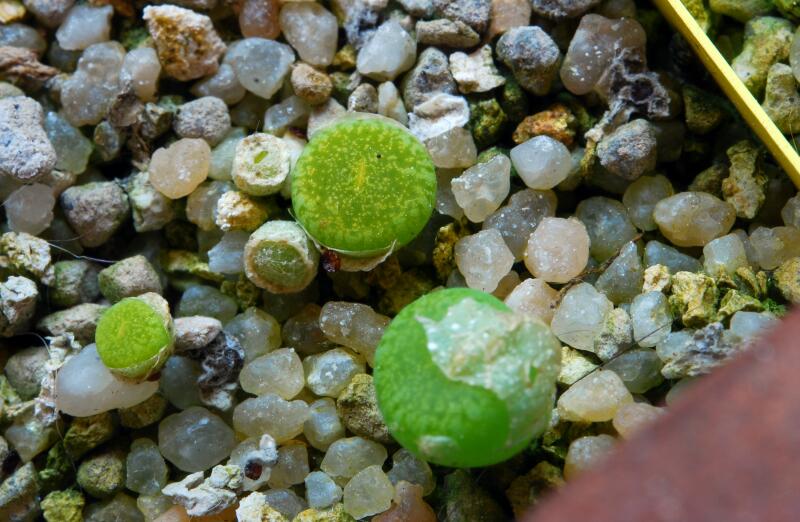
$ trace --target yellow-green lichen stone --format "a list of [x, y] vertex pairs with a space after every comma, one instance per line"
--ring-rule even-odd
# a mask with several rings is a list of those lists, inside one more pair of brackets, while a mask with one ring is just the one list
[[348, 117], [319, 131], [305, 148], [292, 173], [292, 202], [295, 216], [312, 238], [324, 247], [352, 256], [366, 257], [380, 254], [410, 242], [425, 226], [434, 207], [436, 191], [435, 168], [424, 146], [404, 128], [392, 120], [378, 117]]
[[379, 409], [393, 437], [408, 450], [429, 462], [450, 467], [474, 467], [491, 465], [509, 458], [527, 446], [547, 428], [552, 410], [560, 366], [560, 344], [544, 323], [512, 312], [504, 303], [487, 293], [465, 288], [451, 288], [427, 294], [404, 308], [387, 327], [377, 349], [374, 368], [374, 381]]

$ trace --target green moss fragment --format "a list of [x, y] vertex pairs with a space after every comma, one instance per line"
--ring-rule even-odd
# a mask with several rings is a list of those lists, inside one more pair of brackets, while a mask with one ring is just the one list
[[724, 102], [717, 97], [689, 84], [683, 86], [682, 95], [684, 103], [685, 121], [688, 129], [695, 134], [704, 135], [712, 131], [720, 125], [727, 118], [727, 113], [724, 106]]
[[739, 311], [748, 311], [759, 312], [763, 310], [763, 304], [757, 299], [733, 289], [731, 289], [724, 294], [720, 302], [718, 313], [720, 319], [728, 318]]
[[482, 149], [493, 145], [499, 141], [508, 119], [500, 104], [495, 98], [484, 100], [471, 101], [469, 105], [470, 113], [469, 127], [472, 133], [474, 141], [478, 149]]
[[235, 299], [241, 311], [257, 305], [261, 294], [261, 289], [248, 280], [244, 274], [240, 274], [239, 278], [235, 281], [227, 280], [220, 285], [220, 291], [224, 294], [229, 296]]
[[161, 255], [161, 265], [165, 272], [170, 275], [181, 276], [191, 275], [207, 281], [219, 283], [225, 280], [224, 274], [213, 272], [208, 268], [208, 263], [204, 261], [195, 253], [183, 250], [168, 250]]
[[530, 104], [526, 94], [515, 78], [510, 73], [505, 76], [506, 81], [500, 93], [499, 103], [511, 123], [519, 123], [530, 111]]
[[434, 281], [424, 272], [418, 269], [412, 269], [402, 273], [398, 278], [395, 285], [386, 290], [381, 297], [378, 304], [378, 311], [386, 315], [393, 316], [397, 314], [406, 306], [418, 298], [430, 292], [436, 285]]
[[432, 255], [433, 257], [433, 264], [436, 270], [436, 274], [441, 281], [445, 281], [456, 267], [454, 252], [455, 244], [462, 238], [470, 233], [463, 222], [459, 221], [455, 221], [440, 228], [437, 232]]
[[77, 472], [77, 482], [80, 487], [93, 497], [100, 499], [109, 498], [124, 488], [125, 482], [125, 458], [122, 452], [112, 451], [91, 457], [81, 462]]

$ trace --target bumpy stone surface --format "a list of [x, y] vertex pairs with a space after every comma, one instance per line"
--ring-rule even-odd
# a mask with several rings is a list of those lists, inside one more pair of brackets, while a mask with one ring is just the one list
[[797, 93], [797, 82], [790, 66], [780, 63], [776, 63], [769, 69], [765, 91], [765, 96], [762, 106], [767, 114], [784, 134], [794, 134], [800, 131], [800, 117], [798, 113], [800, 109], [800, 97]]
[[239, 379], [243, 390], [256, 395], [262, 395], [268, 393], [274, 393], [287, 400], [294, 398], [302, 389], [304, 385], [304, 376], [302, 363], [293, 349], [289, 348], [282, 348], [256, 358], [242, 369]]
[[748, 141], [742, 141], [729, 148], [726, 152], [730, 161], [729, 176], [721, 181], [722, 194], [725, 201], [732, 205], [736, 212], [737, 217], [752, 219], [756, 214], [765, 200], [766, 196], [764, 191], [767, 179], [761, 171], [761, 152], [756, 145]]
[[750, 235], [749, 242], [752, 249], [754, 261], [763, 269], [770, 270], [775, 268], [785, 261], [800, 254], [800, 230], [794, 227], [776, 227], [772, 228], [758, 227]]
[[[277, 92], [288, 73], [291, 64], [296, 58], [290, 46], [274, 41], [261, 38], [247, 38], [236, 42], [229, 48], [225, 58], [225, 63], [229, 63], [233, 67], [238, 80], [245, 89], [267, 100]], [[271, 63], [272, 67], [263, 67], [263, 63]]]
[[457, 202], [463, 208], [467, 218], [474, 222], [481, 222], [499, 207], [502, 202], [507, 196], [510, 189], [510, 179], [511, 163], [506, 156], [498, 155], [487, 162], [479, 163], [463, 172], [461, 176], [450, 181], [453, 193]]
[[63, 106], [63, 114], [72, 125], [78, 126], [99, 123], [107, 113], [119, 93], [119, 75], [124, 62], [125, 50], [118, 42], [111, 41], [94, 44], [86, 49], [79, 60], [76, 72], [64, 82], [61, 92], [61, 99]]
[[412, 67], [416, 54], [416, 42], [397, 22], [390, 20], [380, 26], [365, 45], [359, 50], [357, 61], [357, 69], [362, 74], [378, 81], [392, 80], [400, 74]]
[[552, 83], [557, 74], [561, 59], [561, 54], [556, 44], [548, 34], [538, 26], [512, 28], [499, 39], [496, 50], [499, 59], [509, 67], [522, 87], [536, 95], [545, 95], [550, 91]]
[[622, 201], [625, 206], [631, 221], [639, 230], [648, 231], [656, 230], [657, 226], [653, 218], [653, 211], [656, 204], [661, 200], [673, 195], [674, 191], [672, 185], [666, 177], [661, 175], [643, 176], [630, 184], [623, 195]]
[[450, 68], [454, 78], [459, 86], [459, 90], [464, 93], [487, 92], [504, 84], [506, 79], [497, 72], [492, 56], [492, 49], [488, 44], [478, 50], [468, 55], [460, 52], [454, 53], [449, 56]]
[[417, 40], [420, 43], [436, 47], [468, 48], [477, 45], [480, 41], [480, 35], [465, 23], [457, 20], [441, 19], [428, 21], [426, 20], [418, 20], [415, 27]]
[[209, 17], [184, 8], [170, 5], [162, 6], [146, 6], [142, 15], [147, 24], [148, 30], [155, 43], [159, 58], [166, 74], [180, 81], [196, 79], [215, 72], [218, 66], [217, 61], [225, 50], [225, 45], [217, 34]]
[[60, 195], [60, 205], [70, 226], [79, 234], [79, 240], [82, 245], [88, 247], [95, 247], [104, 243], [112, 236], [127, 217], [130, 211], [130, 207], [126, 194], [119, 185], [113, 182], [94, 182], [88, 184], [70, 187]]
[[38, 183], [30, 185], [24, 185], [15, 191], [5, 199], [4, 206], [9, 228], [16, 232], [24, 232], [35, 235], [39, 234], [49, 227], [53, 219], [53, 210], [56, 200], [51, 187]]
[[337, 410], [348, 430], [356, 435], [366, 437], [387, 444], [393, 441], [378, 408], [372, 376], [367, 374], [357, 374], [350, 382], [346, 388], [342, 391], [337, 400]]
[[582, 18], [566, 53], [560, 72], [561, 79], [567, 90], [576, 95], [586, 94], [595, 89], [614, 58], [623, 49], [639, 49], [644, 47], [646, 39], [645, 31], [636, 20], [623, 18], [618, 20], [611, 19], [595, 14], [588, 14]]
[[191, 101], [181, 106], [174, 120], [173, 124], [176, 134], [182, 138], [198, 138], [206, 140], [211, 146], [215, 145], [223, 139], [230, 129], [230, 117], [225, 102], [219, 98], [212, 96], [205, 96]]
[[637, 246], [633, 241], [623, 246], [617, 256], [600, 276], [596, 283], [597, 289], [604, 293], [611, 301], [617, 304], [629, 302], [641, 292], [643, 283], [644, 271]]
[[259, 397], [247, 399], [236, 406], [233, 415], [233, 425], [237, 431], [252, 437], [258, 437], [265, 433], [270, 434], [279, 443], [289, 440], [302, 432], [304, 423], [309, 417], [309, 406], [302, 400], [287, 401], [273, 393], [268, 393]]
[[164, 457], [181, 470], [188, 472], [202, 471], [210, 468], [221, 461], [229, 455], [235, 445], [233, 430], [220, 418], [204, 408], [198, 407], [191, 407], [181, 412], [169, 416], [159, 423], [158, 434], [158, 445]]
[[488, 229], [473, 235], [461, 238], [455, 246], [455, 260], [460, 271], [464, 276], [469, 287], [489, 292], [493, 291], [501, 279], [506, 275], [513, 265], [514, 257], [506, 245], [498, 231], [494, 229]]
[[576, 219], [569, 219], [545, 217], [530, 236], [525, 252], [525, 265], [534, 276], [547, 282], [564, 283], [579, 275], [585, 268], [589, 258], [590, 238], [585, 226]]
[[727, 233], [731, 228], [735, 220], [735, 211], [732, 206], [710, 194], [702, 192], [683, 192], [662, 200], [654, 208], [653, 217], [661, 232], [674, 244], [678, 246], [703, 246], [712, 240]]
[[99, 272], [97, 277], [100, 290], [110, 302], [115, 303], [127, 297], [134, 297], [149, 292], [162, 293], [162, 287], [158, 274], [148, 260], [143, 255], [137, 255], [120, 261]]
[[714, 279], [706, 275], [685, 271], [681, 271], [674, 274], [672, 278], [672, 294], [669, 299], [673, 314], [681, 316], [681, 320], [685, 326], [690, 327], [702, 326], [714, 320], [716, 313], [716, 304], [718, 292]]
[[171, 199], [160, 193], [150, 182], [148, 172], [136, 172], [124, 181], [123, 187], [126, 191], [131, 208], [134, 228], [138, 232], [146, 232], [161, 229], [175, 218], [175, 210]]
[[335, 54], [338, 34], [336, 17], [319, 4], [302, 2], [298, 3], [291, 3], [283, 7], [280, 12], [280, 23], [284, 36], [289, 43], [298, 53], [302, 60], [314, 66], [325, 67], [331, 63]]
[[656, 133], [653, 127], [647, 120], [637, 119], [619, 127], [602, 139], [597, 148], [597, 155], [601, 165], [611, 173], [624, 179], [635, 180], [645, 173], [652, 171], [656, 167], [657, 153]]
[[320, 465], [322, 470], [335, 479], [338, 477], [348, 479], [352, 477], [362, 470], [370, 466], [382, 466], [387, 457], [386, 449], [381, 444], [359, 437], [350, 437], [337, 440], [329, 447]]
[[109, 40], [111, 28], [111, 21], [114, 11], [110, 5], [100, 6], [95, 6], [84, 4], [78, 4], [68, 11], [65, 18], [56, 32], [56, 37], [61, 48], [72, 51], [85, 49], [93, 44]]
[[21, 96], [12, 96], [0, 99], [0, 140], [4, 145], [0, 151], [0, 173], [23, 182], [30, 182], [50, 172], [56, 163], [56, 153], [43, 128], [44, 115], [41, 106], [33, 99]]
[[789, 56], [793, 33], [793, 25], [787, 20], [775, 17], [765, 16], [748, 20], [745, 26], [744, 42], [741, 53], [732, 60], [731, 65], [737, 75], [756, 98], [760, 99], [764, 90], [769, 69], [774, 63], [786, 60]]
[[599, 0], [532, 0], [533, 12], [540, 16], [557, 20], [567, 18], [574, 18], [584, 13], [599, 3]]
[[413, 69], [402, 80], [402, 97], [408, 109], [412, 109], [416, 106], [426, 101], [438, 93], [453, 94], [457, 93], [457, 87], [454, 79], [449, 69], [447, 56], [440, 50], [434, 47], [430, 47], [421, 52]]
[[304, 425], [303, 430], [304, 435], [312, 446], [322, 451], [326, 451], [333, 442], [344, 437], [345, 431], [337, 412], [335, 404], [331, 398], [323, 398], [317, 400], [310, 404], [309, 409], [309, 416]]
[[211, 156], [210, 146], [203, 140], [194, 138], [184, 138], [173, 143], [167, 147], [156, 150], [151, 159], [149, 169], [149, 178], [151, 183], [159, 192], [172, 199], [177, 199], [190, 194], [207, 178]]
[[548, 136], [537, 136], [511, 149], [510, 154], [514, 167], [526, 185], [531, 188], [542, 190], [551, 189], [566, 179], [572, 169], [572, 160], [568, 149], [560, 142]]

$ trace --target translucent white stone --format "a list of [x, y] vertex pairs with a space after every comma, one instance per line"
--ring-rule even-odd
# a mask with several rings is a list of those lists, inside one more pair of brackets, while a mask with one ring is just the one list
[[183, 356], [171, 356], [161, 370], [160, 389], [161, 393], [172, 405], [181, 410], [194, 406], [202, 405], [197, 381], [201, 373], [200, 363]]
[[278, 348], [281, 343], [281, 332], [280, 325], [274, 317], [259, 308], [252, 307], [238, 315], [225, 324], [224, 330], [227, 334], [232, 335], [239, 341], [245, 351], [245, 363], [249, 362], [260, 356]]
[[461, 127], [455, 127], [443, 133], [429, 139], [424, 143], [427, 149], [435, 166], [441, 168], [465, 168], [474, 165], [477, 157], [477, 149], [470, 131]]
[[572, 169], [572, 160], [569, 150], [560, 142], [548, 136], [541, 135], [530, 139], [523, 143], [512, 148], [510, 152], [511, 161], [523, 182], [530, 188], [544, 190], [553, 188], [566, 179]]
[[618, 409], [624, 404], [633, 402], [633, 397], [617, 374], [608, 370], [598, 370], [589, 374], [575, 383], [559, 397], [557, 404], [559, 419], [568, 421], [581, 422], [603, 422], [612, 420]]
[[160, 148], [153, 153], [149, 168], [149, 178], [151, 183], [159, 192], [172, 199], [177, 199], [188, 195], [192, 192], [206, 179], [209, 169], [211, 150], [204, 139], [185, 138], [177, 141], [165, 148]]
[[526, 188], [515, 193], [510, 197], [508, 203], [486, 218], [483, 223], [483, 229], [492, 228], [497, 229], [514, 255], [516, 261], [522, 260], [530, 235], [545, 217], [550, 217], [554, 216], [558, 200], [552, 191], [539, 191]]
[[48, 112], [45, 117], [43, 126], [48, 137], [56, 152], [57, 158], [55, 169], [77, 174], [83, 173], [86, 169], [91, 154], [93, 150], [92, 142], [83, 135], [80, 130], [74, 127], [64, 118], [55, 112]]
[[401, 481], [405, 481], [409, 483], [419, 485], [422, 489], [423, 495], [427, 496], [435, 490], [436, 482], [433, 473], [428, 463], [414, 455], [406, 449], [401, 448], [392, 455], [392, 460], [393, 464], [387, 475], [392, 483], [396, 486]]
[[436, 204], [436, 210], [441, 214], [450, 216], [456, 219], [459, 219], [464, 216], [464, 212], [456, 201], [452, 191], [451, 180], [461, 174], [461, 169], [436, 169], [437, 181]]
[[497, 155], [488, 161], [477, 164], [467, 169], [458, 177], [451, 180], [451, 186], [454, 197], [470, 221], [481, 222], [498, 209], [509, 193], [510, 183], [511, 161], [504, 155]]
[[359, 73], [379, 81], [393, 80], [396, 76], [412, 67], [416, 57], [416, 42], [403, 28], [399, 23], [392, 19], [383, 23], [374, 33], [370, 39], [360, 50], [357, 57], [357, 68]]
[[575, 215], [585, 226], [590, 238], [590, 254], [599, 261], [604, 261], [619, 253], [623, 246], [636, 237], [637, 231], [631, 222], [623, 204], [617, 200], [601, 196], [596, 196], [585, 199], [578, 204]]
[[563, 297], [551, 320], [551, 328], [554, 334], [563, 342], [574, 348], [589, 351], [594, 351], [594, 338], [601, 331], [607, 315], [612, 311], [613, 305], [603, 294], [599, 292], [589, 283], [581, 283], [569, 289]]
[[[239, 127], [236, 127], [231, 129], [222, 142], [212, 149], [211, 159], [208, 177], [214, 180], [226, 181], [231, 179], [231, 172], [236, 148], [239, 142], [244, 138], [246, 134], [245, 130]], [[213, 205], [216, 206], [216, 200]]]
[[312, 403], [309, 408], [309, 416], [305, 423], [303, 430], [303, 434], [312, 446], [321, 451], [326, 451], [332, 443], [344, 437], [345, 430], [337, 412], [336, 406], [333, 400], [329, 398], [322, 398]]
[[109, 40], [111, 27], [111, 22], [114, 11], [112, 5], [107, 5], [95, 7], [89, 4], [81, 3], [76, 5], [67, 13], [66, 17], [56, 32], [56, 37], [60, 46], [66, 50], [83, 50], [93, 44]]
[[385, 447], [376, 442], [359, 437], [351, 437], [337, 440], [330, 445], [320, 465], [321, 470], [334, 478], [348, 478], [352, 477], [362, 470], [370, 466], [382, 466], [388, 455]]
[[158, 428], [158, 446], [163, 456], [182, 471], [189, 472], [194, 472], [207, 470], [229, 456], [236, 444], [233, 430], [219, 417], [204, 408], [195, 406], [167, 417], [160, 422]]
[[551, 283], [565, 283], [581, 274], [585, 268], [589, 258], [590, 239], [585, 226], [579, 220], [572, 218], [567, 219], [550, 217], [545, 217], [531, 235], [527, 243], [524, 257], [525, 265], [535, 277]]
[[408, 117], [405, 105], [400, 97], [397, 87], [390, 81], [381, 83], [378, 87], [378, 113], [382, 115], [396, 120], [405, 125], [408, 123]]
[[749, 240], [756, 261], [763, 270], [773, 270], [790, 258], [800, 256], [800, 229], [790, 226], [769, 228], [765, 227], [758, 227], [751, 234]]
[[134, 92], [139, 99], [146, 102], [154, 100], [159, 76], [161, 71], [161, 66], [155, 50], [149, 46], [130, 50], [125, 57], [120, 74], [120, 80], [123, 85], [128, 84], [132, 86]]
[[302, 400], [287, 401], [275, 394], [269, 393], [259, 397], [247, 399], [236, 406], [233, 415], [233, 425], [237, 431], [251, 437], [258, 437], [265, 433], [271, 435], [277, 443], [282, 443], [302, 433], [304, 424], [309, 415], [308, 405]]
[[364, 356], [368, 363], [372, 365], [376, 348], [384, 330], [390, 321], [388, 317], [375, 312], [368, 305], [357, 303], [351, 303], [340, 301], [329, 301], [322, 308], [320, 316], [320, 328], [329, 340], [352, 349]]
[[126, 461], [126, 478], [125, 487], [131, 490], [144, 495], [156, 495], [166, 485], [168, 470], [165, 462], [157, 446], [152, 440], [145, 438], [133, 440]]
[[62, 112], [70, 123], [76, 126], [91, 125], [99, 123], [106, 115], [111, 105], [119, 92], [119, 77], [126, 53], [121, 44], [112, 41], [94, 44], [86, 49], [79, 60], [76, 72], [63, 83], [61, 91]]
[[4, 201], [4, 205], [9, 229], [15, 232], [25, 232], [33, 235], [37, 235], [46, 229], [54, 219], [53, 210], [56, 201], [51, 187], [38, 183], [30, 185], [24, 185], [15, 191]]
[[338, 26], [336, 17], [318, 3], [307, 2], [285, 4], [280, 12], [280, 23], [284, 36], [291, 46], [297, 51], [301, 60], [315, 66], [324, 67], [330, 65], [336, 51], [338, 34]]
[[646, 42], [645, 30], [635, 19], [609, 19], [596, 14], [588, 14], [583, 16], [570, 44], [561, 67], [560, 75], [566, 89], [577, 95], [583, 95], [592, 91], [601, 79], [615, 55], [621, 48], [642, 48]]
[[225, 57], [225, 63], [229, 63], [233, 68], [239, 81], [244, 88], [262, 98], [268, 99], [274, 95], [280, 88], [289, 71], [290, 66], [295, 60], [294, 51], [287, 45], [271, 40], [260, 38], [247, 38], [231, 44]]
[[77, 417], [86, 417], [114, 409], [130, 407], [141, 403], [158, 390], [158, 381], [150, 381], [135, 383], [118, 378], [111, 373], [101, 360], [94, 344], [90, 344], [68, 360], [58, 371], [55, 390], [57, 407], [61, 412]]
[[634, 334], [634, 339], [641, 347], [654, 347], [670, 334], [673, 320], [668, 300], [664, 293], [652, 291], [636, 296], [631, 303], [630, 312]]
[[290, 126], [304, 126], [311, 111], [311, 107], [303, 100], [297, 96], [293, 95], [276, 104], [269, 107], [265, 113], [263, 129], [266, 133], [279, 134], [283, 132]]
[[582, 471], [588, 469], [601, 460], [612, 450], [616, 440], [612, 436], [605, 434], [595, 436], [586, 436], [576, 439], [571, 443], [565, 460], [564, 471], [564, 477], [568, 480], [572, 479]]
[[40, 56], [47, 48], [47, 43], [39, 32], [31, 26], [20, 23], [12, 23], [0, 25], [0, 46], [19, 47], [30, 49]]
[[771, 314], [765, 313], [742, 311], [738, 311], [732, 317], [730, 323], [730, 332], [742, 340], [748, 342], [764, 334], [765, 332], [778, 323], [777, 318]]
[[308, 388], [319, 396], [337, 397], [355, 375], [365, 372], [364, 360], [340, 348], [338, 348], [316, 355], [307, 356], [303, 361]]
[[505, 298], [504, 302], [512, 309], [519, 313], [530, 316], [536, 317], [545, 323], [550, 324], [554, 314], [556, 302], [558, 297], [558, 292], [541, 279], [529, 278], [517, 285]]
[[329, 507], [341, 500], [343, 491], [333, 480], [332, 478], [325, 473], [320, 471], [315, 471], [308, 474], [304, 480], [306, 492], [306, 499], [310, 508], [320, 509]]
[[200, 81], [193, 86], [191, 90], [192, 94], [198, 97], [211, 96], [216, 97], [222, 100], [228, 105], [235, 105], [244, 98], [246, 91], [237, 78], [235, 70], [227, 63], [222, 63], [214, 74]]
[[370, 466], [356, 474], [346, 485], [343, 492], [343, 500], [345, 512], [357, 519], [383, 512], [389, 509], [395, 492], [394, 487], [386, 475], [379, 466]]
[[494, 291], [500, 281], [512, 268], [514, 261], [514, 256], [508, 248], [499, 232], [494, 229], [488, 229], [460, 239], [455, 246], [455, 258], [458, 269], [464, 276], [468, 287], [488, 292]]
[[464, 127], [468, 122], [470, 114], [468, 103], [464, 97], [438, 92], [426, 100], [414, 106], [413, 111], [409, 113], [409, 119], [408, 123], [409, 129], [417, 138], [424, 142], [434, 137], [456, 128]]
[[278, 460], [272, 469], [271, 476], [268, 483], [271, 488], [287, 488], [294, 485], [302, 483], [309, 472], [308, 453], [306, 446], [300, 442], [296, 444], [292, 443], [281, 447], [278, 451]]
[[656, 204], [661, 200], [673, 195], [674, 191], [672, 185], [666, 177], [662, 175], [642, 176], [629, 185], [623, 195], [622, 201], [626, 208], [631, 221], [639, 230], [650, 231], [657, 229], [657, 225], [653, 217], [653, 211]]
[[704, 263], [704, 267], [706, 272], [713, 277], [717, 277], [721, 274], [725, 274], [729, 276], [733, 276], [738, 268], [746, 267], [749, 265], [744, 244], [738, 235], [732, 233], [713, 240], [703, 247]]
[[243, 257], [244, 247], [249, 237], [248, 232], [238, 231], [225, 232], [220, 242], [208, 251], [209, 269], [214, 272], [229, 274], [237, 274], [243, 272]]
[[287, 400], [294, 398], [302, 389], [304, 385], [304, 376], [303, 367], [300, 359], [292, 348], [282, 348], [256, 358], [244, 366], [239, 377], [241, 386], [244, 391], [257, 395], [262, 395], [268, 393], [274, 393]]
[[631, 402], [623, 405], [619, 408], [613, 419], [613, 426], [623, 439], [629, 438], [641, 429], [655, 420], [664, 413], [664, 410], [646, 403]]
[[714, 239], [729, 232], [736, 218], [734, 208], [729, 204], [710, 194], [703, 192], [681, 192], [658, 202], [654, 208], [653, 217], [661, 232], [676, 246], [702, 246]]
[[227, 182], [215, 180], [201, 183], [189, 196], [186, 202], [186, 217], [188, 221], [198, 226], [201, 230], [218, 232], [218, 228], [216, 225], [216, 210], [219, 199], [227, 192], [233, 189], [232, 184]]
[[276, 510], [289, 520], [293, 520], [297, 515], [307, 507], [305, 501], [290, 489], [270, 489], [264, 493], [267, 505]]

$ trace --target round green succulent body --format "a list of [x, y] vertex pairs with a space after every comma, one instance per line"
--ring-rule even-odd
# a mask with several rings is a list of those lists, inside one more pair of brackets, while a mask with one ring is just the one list
[[173, 347], [172, 322], [166, 301], [157, 294], [149, 293], [141, 296], [122, 299], [103, 313], [98, 322], [95, 338], [98, 354], [103, 363], [114, 373], [120, 376], [135, 380], [144, 380], [159, 371], [171, 354]]
[[324, 247], [350, 256], [369, 257], [382, 254], [411, 241], [427, 223], [435, 204], [436, 184], [435, 168], [424, 146], [404, 128], [395, 122], [379, 117], [347, 117], [319, 131], [305, 148], [292, 173], [292, 202], [295, 216], [312, 238]]
[[521, 450], [546, 429], [552, 409], [560, 363], [560, 345], [547, 326], [540, 322], [516, 314], [494, 296], [475, 290], [459, 288], [438, 291], [422, 297], [403, 309], [387, 328], [378, 347], [375, 360], [374, 379], [379, 407], [391, 433], [403, 446], [428, 461], [442, 465], [458, 467], [486, 466], [505, 460]]

